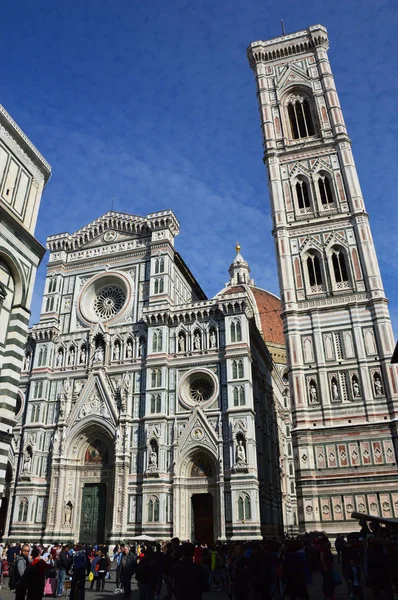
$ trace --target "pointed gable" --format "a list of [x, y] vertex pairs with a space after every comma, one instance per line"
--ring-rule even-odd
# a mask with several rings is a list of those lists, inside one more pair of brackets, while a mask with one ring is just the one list
[[213, 455], [217, 456], [217, 444], [218, 438], [215, 431], [209, 422], [205, 414], [200, 407], [196, 407], [193, 411], [178, 441], [179, 452], [180, 456], [187, 453], [192, 452], [201, 448], [209, 450]]
[[116, 404], [113, 396], [111, 383], [108, 381], [106, 376], [101, 371], [95, 374], [91, 373], [80, 393], [78, 399], [69, 416], [68, 422], [69, 427], [73, 427], [74, 424], [82, 419], [89, 418], [94, 415], [98, 416], [106, 420], [116, 427], [118, 416]]

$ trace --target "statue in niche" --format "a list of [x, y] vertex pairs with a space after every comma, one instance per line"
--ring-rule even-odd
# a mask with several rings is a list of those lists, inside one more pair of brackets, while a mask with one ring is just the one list
[[85, 364], [86, 362], [86, 347], [84, 346], [83, 345], [80, 351], [79, 360], [79, 364]]
[[69, 353], [68, 362], [68, 366], [73, 366], [75, 361], [75, 352], [74, 348], [71, 348]]
[[120, 345], [119, 343], [115, 343], [113, 351], [113, 359], [115, 360], [119, 360], [120, 358]]
[[143, 338], [142, 337], [140, 341], [139, 352], [139, 356], [141, 357], [145, 357], [146, 353], [146, 348], [145, 339]]
[[312, 381], [311, 380], [310, 387], [310, 395], [311, 401], [312, 403], [316, 403], [318, 401], [317, 390], [314, 382]]
[[126, 358], [131, 359], [133, 355], [133, 348], [131, 340], [128, 340], [126, 350]]
[[70, 503], [67, 503], [65, 507], [64, 514], [64, 523], [65, 525], [69, 525], [71, 524], [72, 516], [72, 507]]
[[185, 337], [184, 335], [180, 335], [178, 338], [178, 348], [180, 352], [185, 352]]
[[216, 342], [217, 344], [216, 335], [214, 331], [214, 330], [212, 330], [210, 336], [210, 346], [212, 349], [216, 348]]
[[354, 399], [360, 397], [360, 390], [358, 382], [354, 377], [352, 381], [352, 387]]
[[56, 366], [59, 367], [61, 367], [63, 362], [63, 351], [61, 350], [59, 350], [57, 354]]
[[30, 448], [26, 448], [24, 453], [23, 460], [23, 473], [29, 473], [31, 472], [32, 462], [32, 457]]
[[332, 395], [333, 400], [338, 400], [339, 398], [339, 392], [336, 380], [333, 378], [331, 383]]
[[383, 389], [382, 391], [382, 386], [380, 378], [378, 374], [375, 374], [374, 379], [374, 385], [375, 395], [378, 396], [382, 395]]
[[149, 464], [150, 468], [154, 469], [157, 468], [157, 454], [154, 448], [152, 446], [151, 449], [149, 459]]
[[104, 350], [102, 346], [100, 344], [95, 350], [93, 358], [93, 363], [99, 362], [102, 363], [104, 359]]
[[246, 463], [246, 454], [244, 446], [242, 441], [241, 438], [238, 442], [238, 444], [236, 454], [237, 464]]
[[63, 391], [66, 396], [70, 396], [69, 395], [71, 391], [71, 385], [69, 379], [65, 379], [63, 383]]
[[24, 369], [25, 371], [29, 371], [30, 370], [31, 360], [31, 356], [29, 352], [27, 355], [26, 353], [24, 364]]
[[200, 350], [201, 348], [201, 337], [199, 333], [197, 332], [194, 336], [194, 346], [195, 350]]

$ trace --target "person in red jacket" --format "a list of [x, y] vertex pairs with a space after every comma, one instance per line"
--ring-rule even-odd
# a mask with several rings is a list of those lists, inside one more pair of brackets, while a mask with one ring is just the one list
[[40, 550], [36, 546], [32, 549], [30, 559], [31, 561], [26, 568], [20, 582], [21, 589], [28, 591], [26, 600], [42, 600], [44, 593], [46, 571], [52, 567], [43, 560], [40, 556]]

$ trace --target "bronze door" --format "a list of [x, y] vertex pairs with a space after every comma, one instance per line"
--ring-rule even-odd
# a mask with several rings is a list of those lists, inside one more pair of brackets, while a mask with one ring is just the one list
[[83, 489], [80, 531], [79, 542], [91, 544], [105, 542], [105, 518], [106, 496], [106, 486], [103, 482], [98, 484], [85, 484]]
[[214, 540], [213, 504], [213, 496], [209, 493], [202, 494], [193, 494], [192, 501], [194, 540], [203, 543], [207, 543], [209, 546], [213, 544]]

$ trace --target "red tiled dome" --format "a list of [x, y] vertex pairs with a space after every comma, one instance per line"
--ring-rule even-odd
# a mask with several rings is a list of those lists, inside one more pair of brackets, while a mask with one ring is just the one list
[[[260, 318], [263, 336], [266, 343], [279, 344], [285, 345], [283, 330], [283, 323], [281, 317], [281, 302], [279, 298], [263, 289], [252, 286], [246, 286], [252, 293], [256, 302]], [[222, 292], [223, 295], [235, 293], [240, 293], [246, 291], [246, 287], [241, 285], [228, 288]]]

